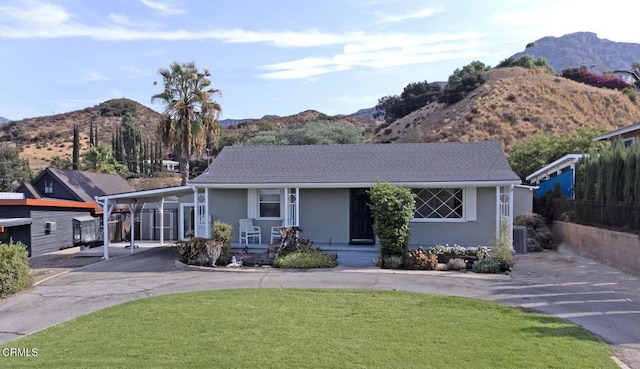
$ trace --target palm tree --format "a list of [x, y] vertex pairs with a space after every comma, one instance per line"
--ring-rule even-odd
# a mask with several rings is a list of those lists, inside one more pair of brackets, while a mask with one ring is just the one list
[[89, 171], [112, 174], [124, 172], [123, 166], [116, 162], [112, 152], [111, 147], [105, 144], [101, 144], [89, 147], [84, 156], [84, 169]]
[[206, 69], [200, 72], [193, 62], [180, 64], [173, 61], [168, 69], [161, 69], [157, 72], [164, 79], [164, 90], [160, 93], [152, 96], [151, 102], [160, 101], [166, 105], [163, 117], [159, 123], [157, 131], [158, 138], [162, 143], [171, 147], [179, 154], [180, 170], [182, 178], [182, 185], [187, 185], [189, 176], [189, 161], [194, 153], [202, 153], [202, 149], [206, 146], [207, 136], [212, 137], [215, 145], [220, 134], [220, 126], [218, 119], [221, 109], [220, 104], [213, 100], [213, 96], [221, 94], [220, 90], [208, 87], [212, 84], [208, 78], [212, 74]]

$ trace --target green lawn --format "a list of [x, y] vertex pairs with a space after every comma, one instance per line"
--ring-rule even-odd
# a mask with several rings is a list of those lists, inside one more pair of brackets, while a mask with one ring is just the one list
[[400, 368], [618, 368], [611, 359], [608, 346], [580, 328], [561, 320], [504, 306], [496, 303], [460, 298], [390, 291], [271, 289], [239, 289], [178, 294], [144, 299], [105, 309], [0, 346], [18, 348], [37, 349], [37, 357], [0, 357], [0, 367], [93, 368]]

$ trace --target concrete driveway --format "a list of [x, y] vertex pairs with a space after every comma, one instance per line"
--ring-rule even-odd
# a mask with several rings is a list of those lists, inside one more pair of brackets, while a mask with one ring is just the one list
[[495, 301], [551, 314], [578, 324], [609, 342], [615, 353], [628, 367], [640, 369], [640, 277], [581, 256], [562, 245], [558, 252], [551, 251], [517, 256], [515, 270], [511, 275], [485, 275], [470, 273], [424, 271], [397, 271], [362, 268], [339, 267], [331, 270], [291, 271], [263, 268], [230, 271], [226, 270], [200, 270], [176, 267], [173, 251], [170, 247], [160, 247], [136, 254], [90, 265], [47, 280], [35, 287], [0, 302], [0, 342], [4, 343], [22, 336], [106, 307], [145, 297], [190, 291], [238, 288], [326, 288], [396, 290], [467, 297]]

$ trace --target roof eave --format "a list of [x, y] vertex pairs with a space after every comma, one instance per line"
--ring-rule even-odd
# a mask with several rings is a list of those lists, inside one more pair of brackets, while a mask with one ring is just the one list
[[[289, 183], [285, 182], [270, 182], [266, 183], [199, 183], [191, 185], [200, 188], [223, 189], [272, 188], [369, 188], [375, 186], [376, 182], [321, 183], [319, 182], [293, 182]], [[504, 180], [492, 180], [484, 181], [480, 180], [470, 181], [448, 181], [426, 182], [400, 182], [388, 181], [389, 183], [405, 187], [466, 187], [492, 187], [512, 185], [519, 185], [523, 181], [512, 179]]]

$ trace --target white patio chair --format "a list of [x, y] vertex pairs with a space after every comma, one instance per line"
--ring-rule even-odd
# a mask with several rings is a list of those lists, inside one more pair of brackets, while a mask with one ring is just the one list
[[240, 225], [239, 230], [239, 242], [242, 243], [244, 239], [245, 246], [249, 241], [249, 239], [257, 239], [259, 244], [261, 241], [261, 227], [253, 225], [253, 219], [240, 219], [239, 221]]
[[279, 239], [283, 236], [282, 235], [280, 232], [280, 228], [284, 227], [285, 225], [285, 221], [283, 220], [281, 225], [279, 226], [277, 226], [271, 227], [271, 238], [270, 243], [274, 243], [274, 241]]

